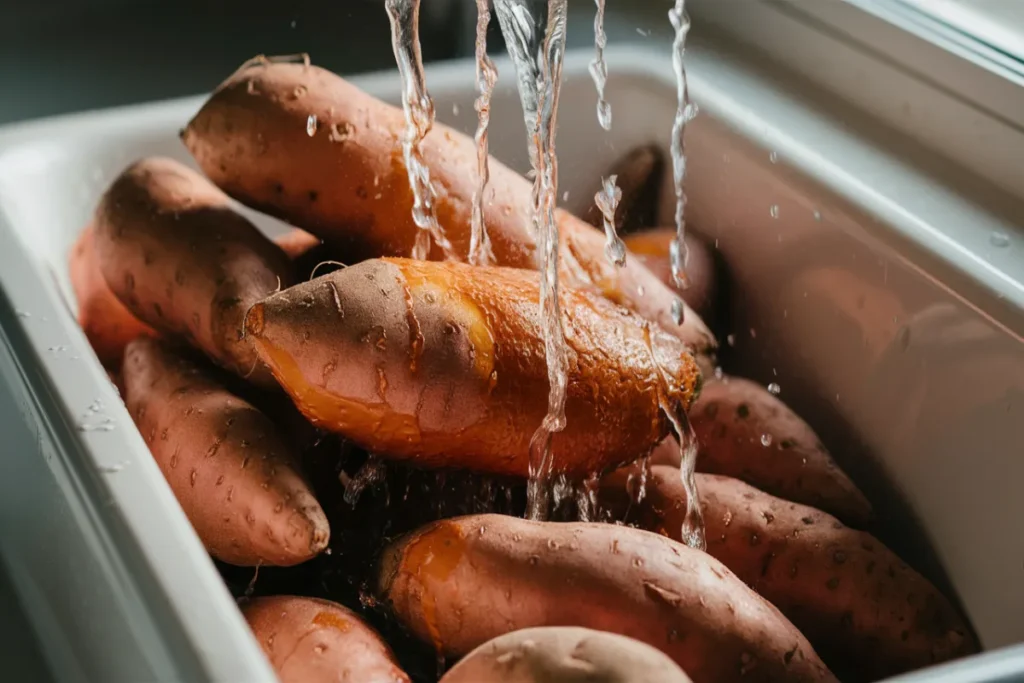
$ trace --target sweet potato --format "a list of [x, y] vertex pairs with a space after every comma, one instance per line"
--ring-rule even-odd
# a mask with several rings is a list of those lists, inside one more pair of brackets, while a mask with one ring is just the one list
[[276, 290], [291, 285], [294, 279], [287, 256], [252, 224], [230, 207], [228, 197], [203, 177], [174, 160], [149, 157], [129, 166], [106, 192], [96, 211], [96, 248], [104, 278], [114, 293], [137, 317], [163, 333], [186, 339], [218, 364], [259, 384], [273, 384], [268, 372], [258, 365], [256, 355], [240, 334], [243, 317], [250, 304]]
[[323, 241], [319, 238], [299, 228], [294, 228], [288, 232], [278, 236], [273, 241], [285, 254], [293, 262], [303, 257], [313, 250], [323, 245]]
[[750, 590], [716, 559], [664, 537], [636, 529], [603, 524], [536, 522], [498, 515], [478, 515], [438, 521], [392, 543], [382, 556], [378, 587], [404, 625], [446, 655], [464, 655], [493, 637], [527, 627], [571, 625], [610, 631], [648, 643], [669, 655], [697, 683], [743, 680], [758, 681], [835, 681], [805, 639], [777, 610]]
[[334, 602], [308, 597], [273, 596], [254, 599], [243, 604], [241, 609], [252, 631], [282, 683], [409, 683], [410, 679], [399, 667], [389, 647], [374, 630], [353, 612]]
[[[402, 110], [376, 99], [329, 71], [311, 65], [262, 61], [248, 62], [219, 87], [181, 134], [184, 142], [205, 173], [231, 196], [350, 249], [354, 259], [410, 255], [418, 230], [412, 219], [413, 201], [401, 149], [405, 120]], [[603, 232], [561, 209], [556, 216], [561, 236], [561, 264], [565, 281], [590, 286], [684, 339], [698, 354], [712, 350], [715, 339], [696, 314], [688, 310], [682, 327], [673, 322], [670, 310], [675, 295], [634, 258], [621, 269], [606, 261]], [[469, 252], [472, 197], [477, 181], [476, 146], [471, 138], [438, 123], [426, 137], [421, 148], [436, 189], [436, 215], [459, 259]], [[528, 180], [491, 158], [489, 191], [484, 203], [484, 215], [497, 265], [536, 269], [536, 247], [531, 224], [531, 186]], [[440, 260], [447, 255], [434, 243], [430, 258]], [[308, 135], [310, 117], [317, 121], [313, 136]]]
[[[634, 149], [616, 161], [602, 177], [616, 176], [618, 186], [622, 194], [616, 213], [616, 228], [621, 237], [653, 225], [657, 218], [660, 191], [665, 172], [665, 157], [660, 147], [653, 145], [645, 145]], [[603, 215], [596, 203], [590, 204], [583, 216], [590, 224], [599, 227], [603, 225]]]
[[144, 335], [152, 336], [156, 334], [151, 328], [136, 318], [110, 290], [100, 270], [95, 250], [95, 227], [90, 223], [80, 234], [69, 255], [69, 276], [78, 306], [78, 321], [85, 335], [102, 364], [108, 368], [120, 368], [125, 345], [134, 338]]
[[864, 525], [872, 516], [872, 506], [857, 487], [836, 464], [811, 427], [760, 384], [737, 377], [726, 377], [719, 381], [707, 382], [689, 417], [699, 441], [698, 471], [735, 477], [773, 495], [827, 511], [853, 525]]
[[253, 406], [228, 392], [199, 367], [156, 340], [141, 336], [127, 346], [122, 373], [128, 410], [192, 525], [212, 556], [230, 564], [249, 566], [261, 564], [287, 566], [308, 560], [326, 547], [329, 534], [326, 518], [305, 480], [294, 468], [294, 458], [272, 422]]
[[495, 638], [472, 651], [442, 677], [440, 683], [690, 683], [690, 679], [669, 657], [645, 643], [620, 635], [578, 627], [539, 627], [520, 630]]
[[[706, 524], [707, 551], [790, 618], [829, 661], [877, 679], [977, 652], [977, 644], [966, 621], [938, 590], [871, 535], [848, 528], [834, 518], [816, 509], [776, 498], [734, 479], [701, 473], [696, 477]], [[644, 500], [632, 509], [641, 526], [678, 539], [683, 518], [685, 496], [677, 470], [656, 465], [649, 476]], [[620, 470], [602, 481], [602, 499], [618, 498], [616, 508], [624, 508], [626, 473]]]
[[[549, 387], [537, 304], [540, 279], [535, 271], [399, 259], [374, 259], [290, 288], [254, 305], [246, 318], [246, 332], [261, 357], [306, 416], [317, 426], [344, 434], [367, 449], [388, 457], [415, 459], [419, 465], [467, 468], [482, 472], [524, 476], [528, 473], [529, 441], [546, 413]], [[642, 327], [635, 316], [588, 291], [561, 288], [562, 313], [571, 357], [566, 406], [567, 427], [553, 438], [554, 472], [578, 476], [601, 471], [645, 454], [669, 431], [669, 423], [659, 408], [658, 387], [662, 379], [654, 359], [671, 382], [667, 399], [684, 410], [699, 389], [700, 373], [682, 341], [649, 323]]]
[[[718, 278], [714, 256], [706, 243], [692, 231], [688, 231], [685, 240], [689, 253], [686, 270], [690, 283], [688, 287], [680, 290], [683, 300], [705, 320], [711, 320], [718, 292]], [[670, 246], [675, 238], [675, 227], [646, 230], [626, 236], [624, 241], [630, 253], [638, 259], [668, 287], [675, 289], [670, 262]]]

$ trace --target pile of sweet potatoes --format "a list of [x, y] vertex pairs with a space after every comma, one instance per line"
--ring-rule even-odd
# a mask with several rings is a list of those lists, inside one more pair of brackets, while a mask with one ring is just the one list
[[[529, 443], [547, 408], [548, 379], [540, 321], [529, 181], [492, 158], [485, 214], [496, 264], [486, 267], [465, 265], [477, 161], [472, 140], [438, 124], [424, 140], [423, 153], [435, 185], [437, 217], [455, 253], [434, 247], [428, 262], [408, 259], [417, 231], [401, 149], [403, 113], [314, 65], [255, 60], [223, 82], [181, 134], [201, 172], [166, 158], [144, 158], [127, 167], [107, 190], [69, 258], [81, 327], [122, 391], [127, 408], [195, 530], [216, 562], [271, 664], [284, 682], [644, 681], [678, 682], [870, 680], [966, 655], [979, 648], [967, 620], [936, 587], [871, 535], [872, 507], [808, 424], [763, 386], [716, 370], [714, 326], [722, 321], [720, 256], [694, 236], [684, 323], [672, 321], [667, 232], [648, 229], [652, 192], [664, 167], [655, 149], [636, 150], [619, 165], [630, 256], [622, 268], [605, 260], [603, 233], [579, 217], [559, 210], [561, 306], [569, 356], [567, 427], [552, 438], [554, 499], [551, 522], [523, 520]], [[680, 542], [688, 502], [680, 477], [678, 433], [665, 408], [689, 417], [699, 446], [697, 487], [706, 530], [706, 553]], [[237, 211], [233, 199], [300, 227], [272, 241]]]

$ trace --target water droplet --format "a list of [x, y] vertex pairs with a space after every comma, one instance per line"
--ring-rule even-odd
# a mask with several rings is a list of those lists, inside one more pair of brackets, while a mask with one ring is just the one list
[[641, 285], [638, 285], [637, 289], [637, 293], [639, 297], [644, 297], [646, 292], [645, 288]]
[[728, 334], [726, 340], [727, 338], [727, 343], [730, 347], [734, 347], [736, 339], [735, 334]]
[[773, 382], [767, 385], [767, 391], [773, 395], [778, 396], [781, 392], [781, 386], [777, 383]]
[[562, 200], [564, 201], [568, 201], [570, 195], [568, 190], [567, 189], [564, 193], [563, 191]]
[[721, 366], [716, 366], [714, 369], [714, 375], [716, 379], [720, 380], [724, 377], [724, 372]]
[[1005, 248], [1010, 246], [1010, 237], [1005, 233], [996, 231], [991, 233], [989, 239], [991, 245], [1000, 248]]
[[761, 444], [765, 447], [769, 447], [772, 443], [773, 438], [769, 433], [765, 433], [761, 435]]
[[683, 325], [685, 314], [685, 305], [681, 298], [676, 297], [673, 301], [671, 307], [671, 313], [673, 321], [678, 325]]
[[778, 156], [777, 152], [773, 150], [774, 151], [771, 151], [769, 155], [769, 159], [772, 164], [776, 164], [778, 161]]
[[459, 116], [460, 112], [460, 108], [458, 104], [459, 103], [453, 103], [452, 108], [452, 112], [453, 116]]
[[822, 219], [822, 215], [820, 211], [816, 210], [813, 213], [814, 220], [819, 221], [823, 220]]
[[31, 317], [31, 313], [30, 313], [26, 311], [17, 311], [16, 313], [17, 317], [22, 318], [27, 318]]
[[316, 114], [310, 114], [307, 119], [306, 128], [307, 135], [310, 137], [314, 137], [317, 131], [318, 127], [318, 122]]
[[645, 31], [645, 30], [639, 27], [638, 27], [634, 30], [636, 30], [637, 34], [643, 37], [650, 37], [651, 33], [649, 29]]
[[777, 219], [779, 218], [780, 210], [778, 205], [772, 205], [769, 210], [771, 218]]

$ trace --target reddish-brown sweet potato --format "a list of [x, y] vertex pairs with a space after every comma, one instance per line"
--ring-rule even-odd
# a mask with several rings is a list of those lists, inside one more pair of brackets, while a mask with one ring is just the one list
[[[354, 259], [410, 255], [418, 230], [412, 219], [413, 201], [401, 148], [405, 122], [402, 110], [382, 102], [326, 70], [304, 64], [259, 61], [247, 63], [220, 86], [182, 133], [184, 142], [207, 175], [232, 196], [350, 249]], [[591, 287], [676, 334], [700, 354], [715, 347], [713, 336], [696, 314], [689, 310], [681, 327], [673, 322], [670, 310], [674, 295], [635, 258], [620, 269], [606, 261], [603, 233], [580, 219], [559, 209], [556, 216], [561, 236], [562, 273], [568, 282]], [[424, 139], [421, 150], [438, 193], [435, 202], [437, 217], [458, 257], [465, 258], [470, 240], [471, 199], [476, 185], [476, 148], [472, 139], [438, 123]], [[497, 161], [490, 159], [491, 181], [483, 209], [497, 265], [524, 268], [536, 268], [536, 246], [530, 223], [531, 189], [529, 181]], [[309, 118], [314, 116], [318, 124], [312, 137], [307, 132]], [[434, 260], [446, 257], [436, 243], [430, 255]]]
[[635, 529], [603, 524], [534, 522], [498, 515], [480, 515], [437, 521], [390, 545], [382, 559], [378, 586], [403, 624], [446, 655], [466, 654], [491, 638], [526, 627], [572, 625], [618, 633], [645, 642], [665, 652], [697, 683], [736, 681], [835, 681], [801, 634], [773, 607], [755, 594], [714, 558], [658, 535]]
[[259, 363], [249, 344], [240, 336], [245, 311], [256, 301], [294, 281], [287, 256], [246, 219], [230, 207], [228, 197], [199, 174], [172, 159], [147, 158], [128, 167], [106, 192], [96, 212], [96, 248], [104, 278], [117, 297], [140, 319], [164, 333], [186, 339], [220, 365], [261, 384], [272, 384], [272, 378]]
[[306, 597], [275, 596], [254, 599], [243, 604], [241, 609], [255, 636], [282, 683], [409, 683], [409, 678], [398, 665], [390, 649], [377, 633], [354, 613], [339, 604], [325, 600]]
[[272, 422], [253, 406], [228, 392], [199, 367], [152, 338], [140, 337], [126, 347], [122, 376], [128, 409], [181, 506], [212, 556], [230, 564], [250, 566], [260, 564], [290, 566], [312, 558], [327, 546], [329, 533], [326, 518], [306, 482], [296, 470], [294, 458]]
[[[342, 433], [372, 451], [388, 457], [409, 458], [424, 466], [462, 467], [484, 472], [525, 476], [528, 472], [529, 440], [547, 412], [548, 379], [537, 306], [539, 279], [535, 271], [396, 259], [370, 260], [273, 295], [251, 308], [245, 330], [264, 361], [314, 425]], [[683, 342], [587, 291], [562, 288], [561, 298], [566, 336], [571, 355], [566, 408], [567, 427], [552, 439], [554, 471], [577, 477], [605, 470], [647, 453], [667, 432], [670, 424], [659, 408], [658, 385], [669, 378], [668, 401], [685, 410], [699, 386], [700, 373]]]
[[[685, 240], [689, 253], [686, 269], [686, 273], [690, 283], [688, 287], [680, 290], [680, 294], [685, 302], [705, 320], [712, 320], [718, 291], [716, 266], [713, 254], [707, 244], [691, 231], [687, 231]], [[670, 245], [674, 241], [676, 232], [674, 227], [646, 230], [626, 236], [624, 241], [630, 253], [638, 259], [668, 287], [675, 289], [670, 262]]]
[[857, 487], [836, 464], [810, 426], [761, 385], [739, 377], [727, 377], [719, 381], [709, 381], [703, 387], [701, 395], [690, 413], [690, 420], [699, 441], [698, 471], [734, 477], [776, 496], [827, 511], [854, 525], [862, 525], [872, 517], [871, 505]]
[[667, 655], [644, 643], [621, 635], [579, 627], [554, 626], [523, 629], [492, 639], [469, 653], [441, 678], [440, 683], [691, 683], [690, 679]]
[[[791, 619], [828, 660], [876, 680], [976, 652], [978, 646], [964, 618], [935, 587], [869, 534], [849, 528], [817, 509], [777, 499], [735, 479], [700, 473], [697, 478], [706, 527], [707, 550]], [[678, 540], [683, 520], [685, 496], [677, 469], [657, 466], [652, 469], [642, 502], [632, 506], [632, 515], [643, 527]], [[618, 471], [602, 481], [602, 499], [618, 512], [627, 508], [626, 471]]]
[[78, 321], [98, 358], [105, 367], [119, 369], [123, 355], [125, 345], [136, 337], [144, 335], [152, 336], [156, 334], [151, 328], [136, 318], [118, 299], [110, 290], [100, 270], [95, 250], [95, 227], [90, 223], [82, 232], [72, 248], [69, 258], [69, 276], [78, 306]]

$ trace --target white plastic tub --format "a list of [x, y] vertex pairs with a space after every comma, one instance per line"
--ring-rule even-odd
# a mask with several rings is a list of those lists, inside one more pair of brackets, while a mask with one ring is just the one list
[[[987, 649], [1024, 641], [1024, 452], [1024, 287], [1015, 227], [927, 174], [927, 163], [912, 162], [847, 116], [842, 118], [797, 90], [781, 91], [740, 60], [697, 46], [691, 56], [692, 90], [703, 111], [688, 134], [690, 215], [696, 228], [717, 242], [729, 267], [733, 370], [781, 385], [783, 398], [818, 426], [833, 453], [878, 503], [883, 536], [957, 594]], [[189, 160], [176, 134], [203, 101], [192, 98], [27, 124], [0, 131], [0, 435], [0, 543], [12, 577], [62, 681], [216, 680], [257, 682], [274, 679], [211, 563], [180, 510], [75, 321], [65, 256], [104, 188], [126, 164], [143, 155], [163, 154]], [[558, 136], [561, 182], [569, 207], [579, 207], [597, 190], [598, 173], [636, 144], [667, 141], [675, 102], [670, 66], [663, 54], [619, 47], [609, 52], [614, 129], [609, 135], [597, 127], [587, 53], [567, 57]], [[473, 65], [461, 62], [428, 70], [439, 119], [472, 132]], [[527, 168], [522, 119], [507, 64], [499, 64], [503, 77], [495, 97], [491, 142], [494, 154], [522, 170]], [[943, 680], [1001, 681], [1024, 675], [1024, 651], [1015, 649], [952, 668]], [[354, 79], [372, 93], [396, 100], [397, 79], [392, 72]], [[990, 245], [993, 229], [1011, 235], [1010, 249]], [[260, 218], [268, 232], [282, 229], [276, 222]]]

